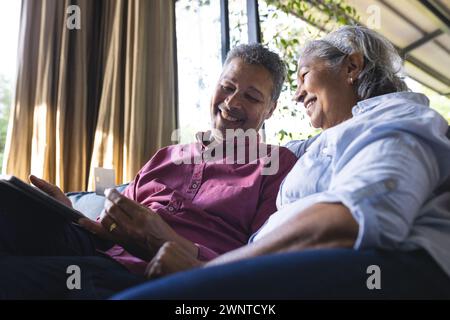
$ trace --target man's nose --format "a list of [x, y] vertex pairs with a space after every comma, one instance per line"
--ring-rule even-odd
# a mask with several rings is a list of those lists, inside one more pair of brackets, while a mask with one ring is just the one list
[[241, 108], [240, 97], [239, 93], [237, 91], [230, 95], [225, 99], [225, 103], [228, 108]]

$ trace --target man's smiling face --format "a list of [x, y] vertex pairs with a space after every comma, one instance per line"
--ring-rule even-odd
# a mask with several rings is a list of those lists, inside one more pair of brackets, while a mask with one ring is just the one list
[[224, 68], [216, 88], [211, 105], [211, 110], [212, 124], [213, 128], [221, 131], [224, 137], [227, 129], [242, 129], [245, 131], [249, 129], [259, 130], [265, 120], [271, 116], [275, 108], [276, 103], [272, 101], [273, 80], [270, 73], [264, 66], [248, 64], [239, 58], [235, 58], [227, 65]]

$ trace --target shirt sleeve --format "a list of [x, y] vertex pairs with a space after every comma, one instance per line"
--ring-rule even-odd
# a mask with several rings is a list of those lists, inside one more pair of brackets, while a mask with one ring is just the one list
[[303, 140], [293, 140], [286, 143], [285, 147], [291, 151], [298, 158], [300, 158], [307, 150], [311, 145], [320, 135], [321, 134], [317, 134], [316, 136], [308, 138], [309, 139]]
[[375, 141], [361, 148], [339, 171], [334, 178], [329, 189], [330, 197], [343, 203], [349, 210], [359, 225], [359, 232], [355, 245], [355, 249], [373, 248], [388, 248], [393, 249], [407, 238], [421, 207], [439, 182], [439, 170], [435, 156], [431, 148], [412, 135], [392, 133], [392, 135]]
[[439, 171], [436, 158], [430, 147], [411, 135], [403, 134], [394, 135], [350, 148], [345, 152], [352, 155], [349, 159], [341, 164], [337, 163], [328, 190], [298, 200], [285, 206], [277, 214], [272, 216], [268, 223], [254, 237], [255, 241], [272, 231], [293, 216], [300, 214], [306, 208], [318, 203], [341, 203], [348, 208], [360, 227], [354, 246], [355, 249], [377, 248], [394, 249], [407, 238], [414, 222], [420, 212], [421, 207], [439, 182]]

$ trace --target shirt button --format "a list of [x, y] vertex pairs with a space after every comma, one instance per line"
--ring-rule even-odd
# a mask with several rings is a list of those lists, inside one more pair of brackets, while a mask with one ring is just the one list
[[196, 189], [198, 186], [198, 184], [197, 183], [193, 183], [191, 186], [192, 189]]
[[394, 190], [396, 188], [396, 184], [394, 180], [387, 180], [385, 183], [385, 187], [389, 190]]
[[328, 149], [329, 148], [325, 147], [322, 149], [322, 153], [327, 154], [328, 153]]
[[167, 209], [169, 210], [167, 211], [174, 212], [175, 210], [175, 208], [171, 205], [169, 205]]

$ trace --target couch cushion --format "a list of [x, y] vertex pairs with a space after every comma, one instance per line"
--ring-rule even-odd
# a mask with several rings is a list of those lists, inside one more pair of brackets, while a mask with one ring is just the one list
[[[84, 214], [88, 217], [92, 219], [96, 219], [100, 214], [104, 206], [104, 196], [98, 195], [94, 192], [71, 192], [66, 194], [72, 202], [73, 207]], [[119, 191], [119, 192], [123, 192], [128, 185], [128, 184], [123, 184], [116, 187], [115, 189]]]

